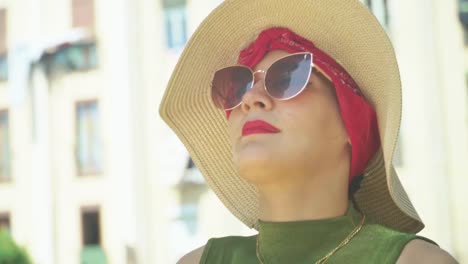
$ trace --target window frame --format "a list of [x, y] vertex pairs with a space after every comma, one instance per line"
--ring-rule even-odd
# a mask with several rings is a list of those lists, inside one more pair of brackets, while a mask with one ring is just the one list
[[[166, 47], [171, 50], [178, 50], [184, 47], [188, 40], [188, 29], [187, 12], [187, 8], [186, 4], [182, 5], [183, 4], [179, 5], [171, 6], [164, 7], [163, 12], [164, 12], [163, 16], [164, 22], [163, 20], [166, 42]], [[181, 23], [182, 33], [183, 35], [180, 43], [174, 40], [178, 40], [173, 36], [177, 36], [174, 33], [177, 28], [173, 22]], [[179, 14], [180, 11], [181, 16], [182, 20], [171, 19], [173, 14]]]
[[8, 9], [4, 7], [1, 7], [0, 10], [0, 55], [2, 55], [6, 54], [7, 50], [8, 32]]
[[3, 68], [4, 66], [6, 70], [6, 75], [4, 76], [3, 77], [0, 73], [0, 82], [7, 81], [8, 79], [8, 59], [7, 55], [8, 43], [7, 44], [8, 38], [8, 12], [7, 8], [3, 7], [1, 8], [0, 9], [0, 60], [2, 64]]
[[389, 27], [390, 17], [388, 5], [389, 4], [389, 0], [362, 0], [362, 1], [372, 12], [377, 18], [383, 27], [384, 26], [387, 30]]
[[[10, 232], [11, 232], [12, 228], [11, 213], [6, 211], [2, 211], [1, 213], [0, 211], [0, 221], [1, 223], [3, 219], [6, 219], [7, 221], [7, 231]], [[1, 227], [0, 229], [1, 231]]]
[[[102, 140], [100, 126], [100, 121], [101, 119], [99, 113], [100, 113], [99, 100], [96, 98], [93, 99], [79, 100], [75, 102], [74, 112], [75, 118], [75, 133], [74, 154], [75, 162], [76, 174], [79, 178], [86, 177], [93, 177], [98, 176], [102, 174], [104, 170], [103, 166], [104, 162], [103, 161]], [[101, 152], [100, 156], [98, 158], [99, 162], [98, 166], [90, 169], [85, 167], [86, 166], [81, 166], [79, 158], [79, 146], [80, 148], [79, 139], [79, 130], [80, 126], [79, 121], [79, 107], [83, 105], [89, 105], [94, 103], [96, 104], [97, 114], [98, 116], [96, 141], [100, 144]]]
[[[0, 119], [5, 114], [6, 114], [7, 120], [7, 145], [8, 157], [7, 164], [8, 162], [7, 169], [8, 170], [5, 176], [1, 172], [0, 174], [0, 184], [5, 183], [11, 183], [12, 181], [12, 163], [11, 152], [12, 154], [11, 147], [11, 139], [10, 135], [11, 135], [10, 117], [10, 113], [9, 109], [5, 109], [0, 109]], [[4, 160], [0, 160], [1, 163]]]

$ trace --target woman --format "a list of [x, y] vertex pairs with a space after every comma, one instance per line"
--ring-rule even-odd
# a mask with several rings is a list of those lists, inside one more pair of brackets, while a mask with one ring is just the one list
[[206, 245], [187, 254], [178, 263], [457, 263], [454, 259], [433, 241], [414, 234], [424, 227], [400, 183], [391, 162], [401, 120], [401, 90], [398, 68], [391, 43], [375, 17], [358, 0], [296, 0], [292, 2], [277, 0], [231, 0], [223, 3], [207, 17], [190, 39], [174, 71], [160, 109], [162, 117], [180, 137], [211, 187], [233, 214], [250, 227], [256, 228], [260, 233], [250, 237], [211, 238]]

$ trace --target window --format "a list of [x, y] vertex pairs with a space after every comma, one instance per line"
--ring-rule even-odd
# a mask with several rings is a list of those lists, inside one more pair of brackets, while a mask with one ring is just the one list
[[84, 246], [93, 246], [101, 244], [101, 239], [100, 234], [101, 236], [100, 223], [100, 216], [99, 207], [91, 207], [87, 208], [82, 208], [81, 212], [82, 228], [82, 237]]
[[57, 74], [76, 71], [84, 71], [93, 69], [97, 67], [97, 61], [96, 42], [81, 42], [79, 43], [74, 43], [70, 45], [64, 45], [63, 47], [59, 47], [54, 53], [45, 54], [42, 59], [46, 66], [47, 74]]
[[7, 45], [7, 13], [6, 9], [2, 8], [1, 10], [0, 8], [0, 54], [2, 54], [6, 53]]
[[192, 159], [193, 158], [189, 158], [189, 160], [186, 167], [187, 170], [194, 169], [195, 167], [195, 165]]
[[0, 81], [6, 81], [8, 78], [8, 64], [7, 55], [6, 53], [2, 55], [0, 53]]
[[8, 76], [7, 54], [6, 49], [7, 51], [7, 40], [6, 42], [7, 34], [7, 14], [6, 9], [0, 9], [0, 81], [3, 81], [7, 80]]
[[468, 29], [464, 27], [463, 28], [463, 33], [464, 45], [467, 46], [468, 44]]
[[459, 0], [458, 2], [458, 6], [459, 18], [462, 25], [464, 29], [465, 37], [465, 45], [468, 43], [467, 38], [468, 17], [468, 0]]
[[88, 70], [97, 67], [97, 62], [96, 47], [95, 43], [77, 43], [67, 48], [63, 51], [63, 55], [66, 59], [68, 68], [71, 70], [79, 71]]
[[465, 84], [468, 89], [468, 69], [465, 69]]
[[10, 214], [8, 213], [0, 213], [0, 231], [3, 230], [7, 230], [9, 232], [11, 230], [10, 219]]
[[99, 207], [88, 207], [86, 208], [82, 208], [81, 213], [82, 231], [82, 235], [83, 247], [81, 251], [80, 258], [80, 263], [84, 263], [103, 264], [109, 263], [107, 259], [104, 251], [101, 246], [101, 237], [100, 216], [100, 212]]
[[177, 186], [177, 189], [179, 193], [180, 202], [178, 215], [176, 219], [184, 224], [188, 232], [188, 234], [193, 235], [197, 232], [198, 228], [198, 222], [199, 202], [201, 197], [207, 190], [207, 186], [200, 172], [190, 157], [187, 163], [185, 172]]
[[[77, 71], [85, 71], [95, 69], [98, 63], [97, 48], [96, 40], [91, 36], [91, 37], [77, 41], [64, 43], [55, 47], [42, 55], [41, 60], [45, 66], [47, 75], [60, 74]], [[72, 0], [72, 27], [86, 28], [91, 31], [91, 35], [94, 32], [94, 0]]]
[[72, 26], [75, 27], [81, 27], [86, 28], [92, 30], [94, 30], [94, 1], [92, 0], [72, 0]]
[[0, 182], [7, 182], [11, 180], [10, 173], [10, 168], [11, 160], [10, 153], [9, 118], [9, 114], [7, 110], [2, 110], [0, 113]]
[[86, 101], [82, 102], [78, 102], [76, 106], [76, 158], [78, 173], [80, 175], [99, 174], [102, 170], [102, 148], [99, 133], [99, 110], [97, 101]]
[[402, 141], [401, 136], [400, 136], [397, 141], [396, 147], [395, 148], [393, 160], [393, 164], [397, 167], [400, 167], [404, 165], [403, 158]]
[[186, 5], [185, 1], [177, 0], [163, 0], [164, 12], [164, 19], [166, 35], [167, 47], [171, 49], [175, 49], [182, 48], [185, 44], [187, 40], [187, 32], [186, 9]]
[[363, 1], [375, 15], [383, 26], [388, 27], [389, 21], [388, 4], [387, 6], [388, 0], [363, 0]]

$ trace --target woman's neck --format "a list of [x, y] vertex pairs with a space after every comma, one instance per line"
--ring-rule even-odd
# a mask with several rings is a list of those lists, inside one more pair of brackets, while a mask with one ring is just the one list
[[[348, 206], [348, 178], [346, 174], [336, 172], [319, 175], [309, 175], [305, 177], [294, 177], [292, 174], [286, 181], [266, 184], [257, 187], [260, 194], [260, 219], [266, 221], [292, 221], [309, 220], [329, 218], [344, 215]], [[348, 172], [348, 170], [343, 171]]]

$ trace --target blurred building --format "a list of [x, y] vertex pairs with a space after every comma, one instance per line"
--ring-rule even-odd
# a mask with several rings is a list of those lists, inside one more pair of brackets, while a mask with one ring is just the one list
[[[234, 218], [207, 187], [184, 147], [158, 116], [158, 107], [170, 74], [188, 38], [202, 20], [222, 0], [138, 0], [0, 0], [0, 225], [8, 228], [17, 242], [27, 248], [35, 263], [174, 263], [186, 252], [205, 243], [209, 237], [232, 235], [255, 234]], [[367, 4], [385, 27], [394, 44], [400, 65], [404, 96], [402, 129], [395, 162], [402, 181], [426, 225], [422, 234], [436, 241], [455, 256], [461, 263], [468, 262], [468, 206], [463, 195], [468, 185], [468, 120], [466, 75], [468, 52], [465, 45], [461, 14], [468, 11], [463, 2], [440, 0], [366, 0]]]
[[[28, 249], [35, 263], [172, 263], [181, 252], [194, 246], [187, 234], [197, 234], [197, 204], [190, 199], [199, 199], [206, 189], [183, 147], [158, 118], [158, 106], [169, 74], [189, 35], [191, 21], [199, 18], [188, 13], [207, 13], [212, 6], [191, 6], [184, 1], [150, 1], [36, 0], [0, 1], [0, 222], [10, 230], [14, 238]], [[177, 233], [188, 236], [183, 241], [173, 236]], [[176, 207], [180, 199], [182, 206]], [[198, 186], [198, 191], [190, 192]]]
[[128, 23], [128, 11], [124, 2], [113, 2], [114, 12], [106, 12], [105, 3], [88, 0], [54, 1], [16, 1], [2, 1], [3, 45], [7, 51], [2, 70], [8, 73], [1, 86], [2, 126], [2, 160], [1, 209], [10, 219], [12, 233], [18, 241], [27, 248], [36, 263], [125, 263], [134, 263], [136, 234], [134, 177], [135, 173], [134, 138], [133, 99], [135, 92], [130, 65], [130, 47]]

